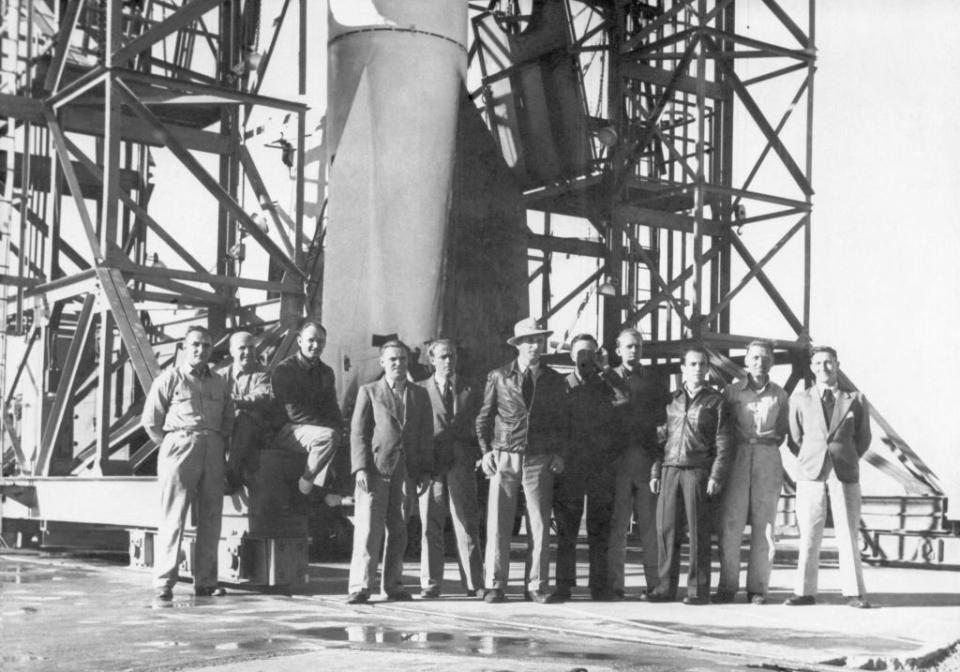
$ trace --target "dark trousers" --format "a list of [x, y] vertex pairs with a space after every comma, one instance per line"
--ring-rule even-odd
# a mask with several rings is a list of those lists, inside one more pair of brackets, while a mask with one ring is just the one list
[[661, 475], [661, 487], [657, 510], [657, 527], [659, 546], [659, 585], [656, 592], [672, 599], [676, 598], [680, 569], [680, 551], [684, 517], [687, 524], [689, 539], [689, 569], [687, 583], [687, 596], [693, 598], [708, 598], [710, 589], [710, 504], [707, 499], [706, 488], [709, 477], [709, 470], [701, 468], [683, 468], [664, 466]]
[[555, 478], [553, 501], [553, 510], [557, 531], [556, 586], [569, 588], [576, 585], [576, 545], [586, 497], [589, 560], [589, 575], [588, 584], [591, 592], [606, 590], [609, 586], [607, 560], [614, 491], [614, 480], [612, 471], [607, 464], [570, 464], [564, 472]]
[[227, 477], [231, 487], [235, 488], [244, 485], [249, 485], [252, 481], [252, 475], [259, 468], [259, 451], [265, 446], [270, 434], [264, 427], [262, 421], [246, 412], [240, 411], [235, 418], [227, 461]]

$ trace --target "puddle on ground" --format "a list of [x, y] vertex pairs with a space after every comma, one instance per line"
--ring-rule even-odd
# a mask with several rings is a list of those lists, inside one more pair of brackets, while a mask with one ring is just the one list
[[495, 635], [473, 635], [436, 631], [414, 631], [398, 630], [380, 626], [350, 625], [299, 629], [294, 631], [299, 636], [325, 640], [358, 643], [398, 645], [461, 654], [520, 656], [532, 654], [590, 660], [612, 660], [619, 657], [615, 655], [597, 651], [567, 650], [555, 643], [549, 643], [530, 637], [519, 637]]
[[0, 583], [23, 584], [50, 581], [62, 581], [87, 577], [91, 573], [74, 568], [66, 569], [66, 568], [41, 565], [13, 563], [0, 566]]
[[[845, 633], [832, 634], [825, 632], [799, 632], [787, 629], [763, 628], [729, 628], [715, 625], [704, 627], [688, 624], [673, 623], [669, 626], [679, 632], [690, 633], [715, 638], [748, 641], [774, 641], [787, 646], [809, 649], [825, 649], [850, 647], [850, 636]], [[902, 650], [904, 646], [903, 641], [866, 636], [858, 638], [857, 642], [862, 648], [879, 653]], [[642, 625], [643, 621], [633, 621]]]

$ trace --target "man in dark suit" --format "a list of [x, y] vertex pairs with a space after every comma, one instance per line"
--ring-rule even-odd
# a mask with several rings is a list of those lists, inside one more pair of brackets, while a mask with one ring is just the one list
[[795, 594], [784, 603], [793, 606], [814, 604], [817, 587], [819, 553], [826, 516], [826, 506], [828, 493], [838, 549], [842, 592], [852, 608], [869, 608], [866, 598], [858, 544], [861, 503], [859, 479], [859, 460], [869, 449], [871, 438], [869, 408], [866, 399], [860, 392], [840, 387], [837, 354], [833, 348], [823, 346], [812, 349], [810, 365], [815, 381], [813, 387], [794, 393], [789, 402], [789, 445], [792, 453], [797, 456], [796, 513], [800, 537], [800, 548]]
[[422, 525], [421, 574], [422, 598], [440, 597], [443, 583], [444, 555], [444, 531], [448, 509], [456, 539], [461, 578], [467, 596], [474, 597], [483, 586], [482, 563], [478, 532], [479, 514], [477, 497], [476, 466], [480, 455], [473, 426], [478, 408], [473, 390], [456, 375], [457, 349], [451, 340], [440, 339], [431, 343], [428, 350], [429, 361], [434, 369], [434, 375], [418, 384], [428, 392], [432, 408], [434, 433], [433, 479], [420, 497], [420, 512]]
[[567, 411], [570, 419], [570, 445], [564, 471], [554, 479], [553, 513], [557, 531], [556, 586], [555, 596], [559, 600], [569, 600], [573, 587], [577, 585], [576, 548], [586, 498], [586, 524], [589, 554], [588, 585], [592, 599], [613, 599], [608, 579], [607, 555], [615, 483], [612, 454], [615, 392], [607, 378], [599, 353], [599, 344], [591, 334], [577, 334], [571, 341], [571, 356], [576, 368], [565, 378]]
[[351, 460], [356, 482], [355, 496], [354, 543], [350, 570], [348, 603], [357, 604], [368, 602], [376, 574], [380, 549], [383, 544], [383, 570], [381, 590], [388, 600], [411, 600], [411, 596], [402, 586], [403, 559], [407, 543], [407, 521], [413, 506], [416, 489], [427, 487], [433, 468], [433, 430], [431, 406], [427, 391], [407, 380], [408, 347], [399, 341], [391, 340], [381, 346], [380, 363], [384, 372], [382, 379], [360, 386], [351, 424]]

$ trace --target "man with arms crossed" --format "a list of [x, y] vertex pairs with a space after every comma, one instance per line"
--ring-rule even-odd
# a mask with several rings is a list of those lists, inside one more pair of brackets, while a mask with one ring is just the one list
[[388, 600], [403, 601], [412, 599], [402, 584], [403, 559], [407, 544], [407, 521], [414, 505], [417, 488], [422, 492], [430, 481], [433, 468], [433, 437], [432, 410], [427, 391], [407, 380], [409, 351], [406, 345], [395, 339], [381, 345], [380, 363], [384, 372], [383, 378], [360, 387], [351, 423], [351, 460], [356, 482], [353, 554], [350, 567], [348, 604], [362, 604], [369, 600], [376, 574], [380, 552], [383, 547], [383, 567], [381, 590]]
[[431, 343], [428, 349], [429, 360], [434, 369], [434, 375], [418, 384], [428, 392], [432, 408], [434, 436], [433, 479], [420, 498], [420, 511], [422, 527], [421, 556], [421, 598], [435, 598], [440, 596], [443, 586], [444, 552], [444, 530], [448, 511], [452, 519], [463, 586], [468, 597], [476, 596], [483, 585], [483, 571], [478, 529], [479, 521], [476, 475], [476, 463], [480, 456], [473, 425], [477, 411], [477, 394], [456, 375], [457, 349], [449, 339], [440, 339]]
[[785, 604], [795, 606], [814, 604], [817, 590], [819, 554], [825, 522], [828, 492], [838, 549], [842, 592], [851, 608], [869, 608], [865, 594], [858, 540], [861, 505], [861, 492], [859, 482], [859, 461], [869, 448], [871, 440], [869, 409], [866, 399], [860, 392], [840, 387], [837, 353], [832, 347], [820, 346], [812, 349], [810, 364], [815, 382], [812, 387], [794, 393], [789, 402], [790, 451], [797, 456], [796, 514], [800, 537], [800, 550], [794, 595], [786, 599]]
[[563, 376], [540, 362], [550, 331], [540, 328], [532, 317], [515, 324], [514, 335], [507, 342], [519, 350], [516, 360], [488, 373], [482, 406], [476, 420], [476, 430], [483, 453], [482, 468], [490, 480], [487, 522], [487, 541], [485, 564], [487, 590], [484, 600], [489, 603], [505, 602], [510, 560], [510, 545], [516, 512], [518, 491], [522, 486], [525, 496], [529, 522], [528, 541], [528, 574], [524, 597], [539, 603], [555, 602], [555, 598], [549, 591], [549, 534], [554, 475], [563, 471], [567, 422], [564, 400], [565, 388]]
[[227, 480], [228, 494], [232, 494], [244, 485], [249, 485], [249, 475], [257, 470], [259, 450], [271, 440], [279, 419], [269, 374], [266, 369], [257, 359], [255, 339], [251, 333], [241, 331], [231, 335], [229, 342], [232, 363], [227, 375], [227, 379], [236, 414], [234, 421], [227, 466]]
[[225, 453], [234, 418], [234, 411], [226, 378], [210, 372], [208, 364], [212, 351], [212, 340], [208, 329], [192, 325], [185, 333], [181, 365], [163, 371], [154, 381], [146, 397], [141, 419], [147, 433], [158, 446], [157, 474], [161, 497], [162, 517], [158, 527], [154, 568], [157, 598], [164, 601], [171, 601], [178, 574], [181, 545], [188, 512], [192, 507], [197, 522], [194, 570], [194, 593], [198, 596], [218, 596], [226, 593], [218, 584], [218, 546], [221, 528], [225, 475]]
[[666, 406], [670, 399], [668, 393], [651, 374], [641, 367], [642, 336], [635, 328], [626, 328], [618, 335], [616, 351], [622, 363], [610, 372], [610, 380], [616, 392], [614, 403], [614, 451], [617, 455], [614, 464], [614, 498], [608, 554], [608, 570], [611, 592], [606, 597], [615, 600], [623, 599], [625, 586], [624, 570], [626, 558], [627, 538], [632, 516], [635, 517], [642, 545], [643, 563], [646, 586], [641, 599], [656, 587], [659, 580], [656, 518], [657, 496], [649, 487], [651, 466], [659, 452], [657, 428], [666, 422]]
[[663, 457], [654, 463], [651, 472], [651, 489], [660, 494], [657, 511], [657, 526], [659, 538], [659, 584], [648, 596], [649, 601], [672, 601], [676, 596], [680, 567], [680, 539], [682, 516], [686, 518], [689, 540], [689, 570], [684, 604], [695, 605], [708, 604], [710, 595], [710, 500], [720, 495], [730, 465], [732, 448], [727, 407], [721, 394], [705, 384], [710, 362], [706, 351], [695, 346], [685, 349], [681, 363], [682, 387], [675, 392], [667, 409], [666, 442]]
[[329, 479], [329, 471], [340, 442], [343, 420], [336, 398], [334, 371], [319, 359], [326, 344], [326, 330], [320, 323], [308, 319], [302, 326], [297, 337], [298, 351], [281, 362], [273, 372], [273, 387], [277, 400], [285, 412], [286, 420], [277, 437], [277, 447], [306, 455], [306, 465], [297, 485], [301, 493], [308, 494], [315, 484], [325, 484]]
[[782, 484], [782, 461], [779, 448], [788, 431], [788, 394], [768, 377], [773, 361], [773, 347], [770, 342], [757, 340], [749, 343], [745, 357], [747, 377], [730, 384], [724, 391], [724, 397], [736, 422], [735, 438], [736, 450], [731, 471], [722, 496], [719, 522], [720, 572], [718, 589], [712, 600], [716, 603], [732, 603], [739, 589], [741, 540], [748, 517], [751, 529], [750, 546], [747, 576], [747, 602], [758, 605], [765, 604], [769, 580], [775, 549], [774, 541], [777, 506]]

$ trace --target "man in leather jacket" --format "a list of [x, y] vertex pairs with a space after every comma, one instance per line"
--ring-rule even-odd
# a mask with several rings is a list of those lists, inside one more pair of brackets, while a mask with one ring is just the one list
[[510, 560], [509, 554], [518, 492], [522, 486], [526, 501], [529, 523], [527, 584], [524, 591], [527, 599], [542, 603], [556, 601], [549, 591], [549, 533], [554, 474], [562, 472], [568, 436], [564, 377], [539, 361], [551, 331], [540, 328], [531, 317], [516, 324], [513, 337], [506, 342], [518, 349], [518, 357], [508, 364], [492, 371], [487, 378], [482, 406], [476, 420], [476, 430], [483, 453], [482, 468], [490, 480], [487, 521], [486, 574], [486, 601], [492, 603], [505, 602]]
[[696, 347], [688, 347], [684, 352], [681, 365], [682, 383], [667, 408], [666, 441], [663, 454], [652, 466], [650, 488], [660, 494], [657, 511], [657, 527], [659, 539], [659, 583], [656, 589], [648, 594], [648, 600], [660, 602], [675, 599], [680, 571], [680, 546], [681, 520], [686, 517], [689, 540], [689, 570], [684, 604], [699, 605], [709, 603], [710, 567], [710, 514], [722, 491], [733, 456], [732, 425], [727, 404], [722, 395], [706, 384], [706, 376], [710, 366], [707, 351]]

